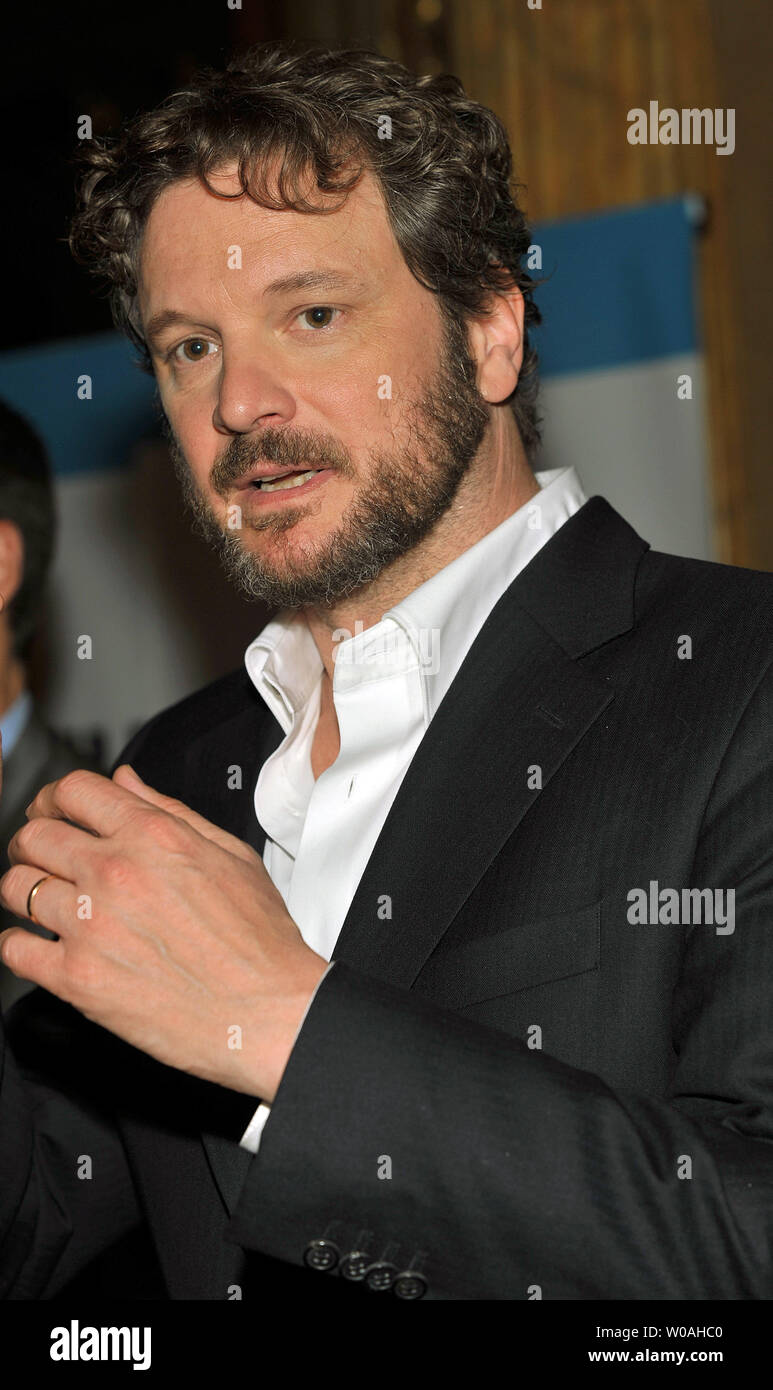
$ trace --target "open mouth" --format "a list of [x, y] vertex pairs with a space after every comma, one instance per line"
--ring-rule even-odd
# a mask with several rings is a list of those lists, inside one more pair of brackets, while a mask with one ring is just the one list
[[252, 486], [262, 492], [270, 492], [298, 487], [311, 480], [320, 470], [311, 469], [303, 472], [286, 472], [253, 481]]

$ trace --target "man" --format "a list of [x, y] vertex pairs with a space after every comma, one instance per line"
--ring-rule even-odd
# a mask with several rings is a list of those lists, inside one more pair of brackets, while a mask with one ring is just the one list
[[532, 284], [520, 266], [530, 233], [509, 189], [510, 157], [502, 125], [449, 78], [417, 79], [392, 61], [363, 53], [294, 54], [280, 46], [256, 52], [140, 117], [113, 146], [92, 149], [74, 247], [110, 278], [116, 317], [152, 363], [185, 496], [240, 587], [280, 611], [247, 650], [244, 667], [158, 715], [130, 742], [110, 780], [77, 773], [41, 790], [11, 848], [2, 901], [58, 933], [54, 943], [11, 930], [1, 941], [5, 964], [45, 987], [19, 1006], [9, 1028], [0, 1131], [4, 1288], [12, 1298], [49, 1298], [135, 1227], [150, 1231], [170, 1298], [355, 1297], [353, 1286], [407, 1299], [741, 1299], [770, 1297], [773, 1088], [771, 1036], [771, 582], [768, 576], [656, 554], [602, 498], [585, 499], [573, 470], [533, 474], [537, 433]]
[[[0, 865], [4, 873], [9, 867], [5, 846], [25, 821], [25, 809], [39, 788], [81, 765], [98, 772], [98, 761], [81, 755], [44, 722], [27, 685], [27, 659], [40, 621], [40, 610], [54, 546], [55, 530], [55, 507], [50, 467], [42, 441], [24, 418], [0, 400], [0, 732], [4, 765], [4, 788], [0, 814]], [[5, 1010], [32, 987], [0, 965], [0, 1002]], [[0, 922], [6, 929], [18, 920], [16, 915], [1, 909]], [[48, 937], [47, 931], [30, 923], [30, 930]]]

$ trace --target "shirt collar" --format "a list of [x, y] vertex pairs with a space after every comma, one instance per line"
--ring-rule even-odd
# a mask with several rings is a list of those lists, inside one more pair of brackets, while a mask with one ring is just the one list
[[[584, 505], [586, 498], [574, 467], [535, 473], [541, 490], [508, 518], [386, 613], [380, 623], [340, 643], [336, 663], [337, 686], [341, 655], [340, 676], [349, 685], [360, 676], [379, 675], [379, 662], [361, 658], [366, 653], [389, 652], [391, 661], [418, 663], [423, 679], [426, 715], [432, 718], [483, 623], [509, 585], [565, 520]], [[302, 613], [286, 610], [274, 617], [246, 649], [244, 661], [249, 676], [286, 733], [318, 686], [324, 665]], [[403, 637], [402, 644], [390, 639]]]
[[285, 610], [272, 619], [247, 648], [244, 659], [248, 674], [283, 729], [288, 732], [296, 715], [302, 710], [319, 683], [324, 667], [315, 642], [302, 614], [296, 611]]
[[427, 679], [430, 717], [434, 714], [474, 640], [496, 603], [517, 576], [564, 522], [587, 501], [575, 468], [569, 467], [535, 473], [540, 491], [498, 526], [391, 609], [384, 617], [391, 617], [405, 629]]

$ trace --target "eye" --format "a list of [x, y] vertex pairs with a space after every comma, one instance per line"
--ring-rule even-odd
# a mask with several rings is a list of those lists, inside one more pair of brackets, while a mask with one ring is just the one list
[[[301, 312], [297, 317], [302, 320], [307, 320], [305, 327], [311, 329], [324, 329], [330, 327], [332, 321], [331, 317], [321, 319], [317, 316], [331, 316], [340, 314], [340, 310], [327, 306], [314, 306]], [[308, 317], [313, 317], [313, 321], [308, 323]]]
[[175, 361], [192, 363], [199, 361], [212, 354], [205, 350], [211, 348], [217, 352], [217, 346], [204, 338], [193, 337], [183, 341], [173, 349], [170, 355]]

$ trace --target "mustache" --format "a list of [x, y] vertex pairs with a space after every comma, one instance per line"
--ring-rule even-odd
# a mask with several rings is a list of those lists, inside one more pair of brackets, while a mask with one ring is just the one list
[[210, 475], [210, 482], [214, 491], [220, 495], [226, 495], [232, 484], [255, 464], [271, 463], [281, 467], [296, 467], [305, 463], [310, 468], [329, 468], [350, 477], [354, 472], [349, 454], [339, 442], [330, 437], [321, 438], [303, 429], [292, 430], [267, 427], [258, 435], [236, 435], [228, 443], [213, 465]]

